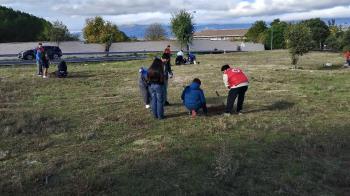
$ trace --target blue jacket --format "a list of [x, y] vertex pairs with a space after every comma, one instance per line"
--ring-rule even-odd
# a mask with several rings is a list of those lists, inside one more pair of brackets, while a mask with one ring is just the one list
[[139, 78], [139, 85], [147, 86], [147, 81], [146, 83], [148, 72], [147, 68], [141, 67], [139, 70], [139, 75], [140, 73]]
[[202, 107], [206, 102], [204, 94], [202, 89], [200, 89], [200, 84], [193, 82], [191, 85], [186, 87], [183, 92], [181, 98], [182, 99], [185, 106], [189, 109], [198, 109]]
[[196, 56], [192, 53], [189, 53], [188, 58], [189, 61], [192, 62], [196, 60]]
[[44, 53], [44, 49], [36, 48], [35, 51], [36, 61], [41, 61], [43, 58]]

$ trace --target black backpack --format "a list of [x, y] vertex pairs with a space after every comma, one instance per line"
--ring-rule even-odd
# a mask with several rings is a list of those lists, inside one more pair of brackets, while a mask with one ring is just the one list
[[63, 60], [59, 62], [58, 66], [57, 77], [63, 78], [61, 77], [67, 77], [68, 74], [67, 69], [67, 65], [65, 61]]

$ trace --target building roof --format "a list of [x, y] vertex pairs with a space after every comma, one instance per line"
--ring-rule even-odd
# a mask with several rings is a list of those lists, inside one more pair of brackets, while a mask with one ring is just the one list
[[216, 37], [231, 36], [235, 36], [244, 37], [245, 35], [248, 31], [247, 29], [232, 29], [230, 30], [205, 30], [200, 32], [196, 32], [194, 35], [194, 37]]

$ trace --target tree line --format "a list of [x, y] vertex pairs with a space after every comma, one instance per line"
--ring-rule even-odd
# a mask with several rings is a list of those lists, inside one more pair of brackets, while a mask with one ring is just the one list
[[287, 34], [289, 29], [294, 25], [299, 25], [303, 26], [308, 29], [311, 39], [308, 45], [311, 50], [322, 50], [326, 49], [329, 50], [338, 51], [347, 50], [350, 46], [350, 29], [346, 29], [345, 27], [336, 24], [335, 19], [329, 20], [327, 23], [319, 18], [314, 18], [305, 20], [295, 23], [289, 23], [276, 19], [268, 25], [265, 21], [256, 21], [248, 31], [246, 35], [248, 41], [252, 41], [256, 43], [260, 43], [264, 44], [266, 49], [286, 49], [288, 45], [287, 42]]

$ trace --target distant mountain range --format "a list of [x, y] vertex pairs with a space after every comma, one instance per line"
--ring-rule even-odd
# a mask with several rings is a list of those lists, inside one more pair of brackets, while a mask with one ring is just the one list
[[[252, 25], [253, 24], [246, 23], [244, 24], [199, 24], [195, 26], [196, 33], [197, 32], [202, 31], [208, 29], [216, 30], [221, 29], [249, 29]], [[143, 39], [145, 34], [145, 30], [147, 29], [148, 25], [122, 25], [118, 28], [122, 31], [128, 36], [130, 37], [134, 37], [138, 39]], [[350, 18], [337, 18], [335, 22], [339, 25], [347, 26], [350, 26]], [[172, 33], [171, 35], [171, 30], [169, 25], [163, 25], [163, 27], [166, 31], [169, 38], [173, 37]], [[81, 32], [75, 32], [75, 34], [79, 34], [82, 39]], [[325, 23], [326, 22], [331, 19], [324, 18]]]
[[[251, 24], [200, 24], [202, 25], [197, 25], [196, 24], [195, 29], [197, 32], [200, 31], [207, 29], [247, 29], [251, 27]], [[121, 25], [123, 26], [119, 26], [119, 29], [125, 33], [130, 37], [135, 37], [139, 39], [140, 39], [144, 38], [145, 32], [146, 28], [147, 30], [148, 25]], [[171, 33], [171, 29], [169, 25], [163, 25], [163, 27], [166, 31], [168, 37], [173, 37]]]
[[[200, 24], [195, 26], [195, 30], [198, 32], [201, 31], [208, 29], [216, 30], [221, 29], [248, 29], [253, 25], [251, 24], [248, 23], [244, 24]], [[143, 39], [145, 34], [145, 31], [148, 26], [149, 25], [121, 25], [123, 26], [119, 26], [119, 29], [125, 33], [130, 37], [135, 37], [138, 39]], [[338, 18], [337, 17], [336, 22], [338, 25], [349, 26], [350, 24], [350, 18]], [[168, 37], [173, 37], [171, 33], [170, 26], [168, 25], [163, 25], [163, 26], [167, 33]], [[325, 23], [326, 22], [331, 19], [324, 18]]]

